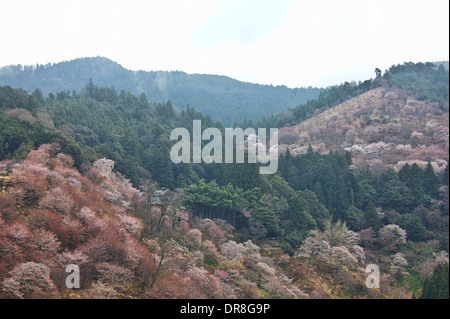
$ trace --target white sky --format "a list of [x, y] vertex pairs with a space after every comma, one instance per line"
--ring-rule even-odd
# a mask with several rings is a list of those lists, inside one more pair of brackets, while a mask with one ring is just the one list
[[352, 80], [363, 80], [374, 77], [374, 67], [384, 70], [394, 64], [410, 61], [417, 62], [449, 60], [449, 0], [443, 0], [221, 0], [97, 1], [93, 0], [49, 1], [22, 0], [10, 1], [0, 0], [0, 66], [15, 64], [25, 65], [54, 63], [79, 57], [105, 56], [132, 70], [179, 70], [192, 73], [221, 74], [245, 81], [293, 87], [308, 86], [325, 86]]

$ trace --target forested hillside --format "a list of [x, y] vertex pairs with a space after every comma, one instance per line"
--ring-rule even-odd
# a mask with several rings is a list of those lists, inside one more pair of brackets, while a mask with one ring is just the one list
[[376, 88], [324, 111], [294, 126], [280, 128], [280, 142], [285, 145], [282, 149], [289, 148], [292, 155], [305, 154], [310, 144], [313, 149], [322, 153], [327, 153], [331, 150], [351, 153], [354, 165], [358, 168], [368, 168], [381, 173], [389, 167], [393, 167], [398, 171], [403, 165], [416, 163], [423, 168], [430, 162], [436, 172], [443, 172], [448, 162], [449, 151], [448, 92], [449, 88], [448, 71], [441, 65], [438, 69], [432, 64], [407, 64], [394, 66], [387, 70], [383, 76], [379, 76], [380, 87]]
[[317, 99], [314, 99], [278, 114], [274, 114], [255, 123], [244, 123], [244, 126], [271, 127], [277, 127], [290, 126], [302, 122], [342, 103], [378, 87], [389, 87], [407, 90], [415, 95], [415, 98], [422, 101], [427, 100], [433, 102], [437, 102], [441, 109], [448, 109], [449, 91], [449, 71], [448, 62], [426, 63], [406, 63], [392, 66], [383, 73], [380, 69], [375, 68], [375, 78], [357, 82], [345, 82], [339, 85], [332, 86], [327, 88], [320, 93]]
[[[278, 172], [268, 176], [259, 174], [259, 164], [174, 164], [169, 157], [171, 147], [170, 132], [174, 127], [184, 127], [192, 131], [193, 119], [201, 119], [203, 127], [216, 127], [223, 133], [224, 125], [190, 107], [178, 111], [170, 102], [150, 102], [145, 94], [136, 96], [128, 92], [97, 86], [90, 80], [78, 94], [65, 90], [51, 93], [46, 98], [38, 88], [31, 93], [6, 86], [0, 88], [0, 289], [3, 298], [61, 297], [150, 298], [435, 298], [448, 297], [448, 231], [449, 213], [448, 118], [448, 71], [430, 64], [405, 64], [376, 75], [376, 79], [357, 84], [345, 84], [328, 89], [314, 102], [308, 102], [312, 109], [299, 117], [307, 120], [297, 124], [295, 114], [288, 120], [296, 126], [280, 126], [280, 154]], [[82, 290], [68, 291], [64, 285], [64, 264], [79, 263], [83, 276]], [[365, 267], [370, 263], [380, 267], [380, 289], [367, 289]]]
[[176, 108], [183, 109], [188, 105], [226, 125], [231, 125], [235, 122], [240, 122], [244, 119], [258, 119], [265, 115], [269, 115], [306, 102], [317, 97], [321, 90], [317, 88], [299, 88], [291, 89], [284, 86], [277, 86], [261, 85], [241, 82], [224, 76], [195, 74], [189, 74], [179, 71], [131, 71], [108, 59], [100, 57], [79, 59], [55, 64], [32, 66], [8, 66], [0, 69], [0, 85], [8, 85], [14, 88], [21, 88], [31, 92], [40, 87], [44, 96], [61, 91], [81, 91], [90, 78], [98, 86], [110, 88], [114, 87], [118, 93], [123, 89], [137, 96], [145, 92], [150, 102], [160, 102], [170, 100]]

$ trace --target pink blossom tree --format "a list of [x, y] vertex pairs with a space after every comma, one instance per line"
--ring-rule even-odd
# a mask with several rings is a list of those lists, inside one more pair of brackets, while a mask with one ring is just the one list
[[138, 236], [140, 235], [144, 227], [144, 226], [141, 220], [135, 217], [128, 215], [124, 214], [120, 214], [118, 215], [123, 224], [125, 228], [129, 233], [133, 235]]
[[10, 273], [10, 277], [5, 279], [3, 282], [3, 289], [12, 293], [17, 297], [22, 299], [39, 298], [46, 296], [53, 297], [57, 297], [57, 292], [54, 284], [50, 278], [50, 270], [46, 265], [33, 262], [27, 262], [17, 265]]
[[202, 233], [197, 229], [193, 229], [189, 231], [185, 237], [185, 241], [187, 246], [191, 248], [197, 248], [201, 247], [202, 243]]
[[379, 237], [380, 243], [384, 246], [386, 250], [393, 252], [397, 251], [399, 246], [406, 243], [406, 231], [401, 228], [398, 225], [392, 224], [383, 227], [379, 232]]
[[69, 194], [64, 189], [60, 187], [51, 188], [49, 192], [43, 197], [39, 204], [40, 208], [49, 210], [57, 213], [62, 215], [69, 214], [74, 206], [74, 203]]
[[357, 245], [353, 245], [350, 250], [350, 251], [354, 257], [358, 260], [359, 263], [364, 264], [364, 262], [366, 258], [365, 252], [363, 248], [361, 246]]
[[125, 287], [125, 285], [131, 283], [133, 276], [132, 272], [128, 269], [120, 266], [109, 263], [99, 263], [95, 267], [98, 273], [99, 279], [104, 283], [108, 284], [116, 289]]
[[97, 282], [92, 283], [90, 287], [86, 292], [84, 296], [89, 299], [117, 299], [119, 298], [119, 294], [115, 289], [115, 288], [107, 284], [102, 283], [101, 281], [97, 281]]
[[331, 255], [334, 259], [339, 267], [343, 265], [350, 269], [352, 269], [356, 267], [358, 263], [358, 259], [354, 257], [347, 248], [348, 247], [340, 246], [338, 247], [333, 247], [331, 251]]

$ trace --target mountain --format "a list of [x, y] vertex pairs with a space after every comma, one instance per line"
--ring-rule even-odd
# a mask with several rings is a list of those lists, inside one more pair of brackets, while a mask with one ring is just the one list
[[[273, 116], [269, 119], [281, 127], [280, 134], [281, 150], [289, 149], [292, 155], [306, 154], [309, 146], [322, 153], [327, 153], [331, 150], [341, 152], [350, 152], [354, 164], [359, 168], [387, 166], [399, 169], [406, 163], [416, 163], [424, 168], [430, 161], [436, 172], [443, 172], [449, 160], [449, 91], [448, 62], [439, 62], [435, 63], [406, 63], [393, 66], [374, 80], [364, 82], [358, 85], [346, 83], [342, 85], [328, 88], [320, 94], [319, 98], [308, 102], [293, 109], [289, 118], [284, 114]], [[293, 123], [298, 117], [302, 120]]]
[[449, 129], [448, 108], [442, 109], [437, 102], [421, 101], [414, 93], [394, 87], [381, 87], [365, 93], [338, 105], [294, 126], [285, 127], [280, 130], [281, 141], [286, 143], [280, 149], [289, 148], [292, 155], [306, 154], [309, 144], [316, 150], [322, 153], [327, 153], [331, 150], [342, 152], [351, 152], [353, 163], [359, 168], [369, 167], [382, 164], [388, 166], [394, 167], [398, 170], [406, 163], [417, 163], [424, 168], [430, 160], [436, 172], [442, 172], [448, 163], [449, 153]]
[[[399, 88], [410, 92], [414, 94], [416, 99], [422, 101], [426, 100], [437, 103], [441, 109], [448, 109], [449, 95], [449, 75], [448, 62], [437, 62], [417, 63], [407, 62], [392, 66], [383, 73], [380, 69], [375, 68], [376, 78], [358, 82], [345, 82], [341, 84], [328, 87], [320, 92], [318, 98], [271, 116], [258, 121], [255, 127], [277, 127], [292, 126], [302, 122], [342, 103], [378, 87], [390, 87]], [[242, 126], [254, 126], [244, 122]]]
[[56, 93], [60, 91], [82, 91], [90, 79], [98, 86], [128, 91], [133, 94], [138, 95], [145, 93], [150, 101], [159, 102], [170, 100], [174, 106], [183, 109], [188, 105], [226, 125], [231, 125], [235, 122], [239, 122], [245, 119], [256, 119], [297, 106], [317, 97], [322, 89], [309, 87], [292, 89], [282, 86], [263, 85], [241, 82], [225, 76], [193, 74], [177, 71], [135, 71], [127, 70], [117, 63], [103, 57], [82, 58], [54, 64], [31, 66], [6, 66], [0, 69], [0, 85], [8, 85], [15, 88], [21, 88], [31, 92], [40, 87], [45, 96], [51, 93]]
[[[224, 125], [190, 107], [177, 111], [170, 102], [149, 102], [146, 96], [97, 86], [90, 81], [80, 93], [62, 91], [43, 97], [41, 89], [30, 93], [20, 88], [0, 87], [0, 298], [95, 298], [395, 298], [409, 298], [417, 296], [445, 295], [448, 258], [449, 192], [448, 139], [448, 72], [443, 65], [408, 63], [392, 67], [383, 74], [378, 69], [376, 78], [360, 83], [348, 83], [328, 88], [316, 99], [265, 120], [279, 124], [279, 150], [291, 149], [279, 155], [277, 174], [259, 175], [258, 164], [172, 163], [169, 154], [174, 141], [168, 139], [173, 128], [183, 127], [190, 131], [196, 118], [224, 133]], [[81, 278], [81, 290], [67, 289], [65, 267], [79, 264]], [[363, 270], [369, 263], [381, 269], [380, 289], [371, 289], [365, 285], [367, 275]], [[430, 282], [440, 288], [430, 293]]]
[[[207, 219], [200, 220], [187, 211], [180, 208], [180, 194], [168, 192], [161, 205], [149, 205], [152, 192], [141, 192], [131, 186], [127, 180], [113, 171], [114, 162], [106, 159], [97, 160], [90, 169], [83, 174], [74, 169], [71, 157], [63, 154], [55, 144], [43, 144], [37, 150], [30, 152], [25, 160], [16, 164], [0, 162], [0, 182], [7, 181], [6, 186], [0, 194], [0, 299], [95, 298], [105, 299], [170, 298], [264, 298], [268, 295], [274, 298], [307, 298], [308, 294], [299, 289], [297, 284], [288, 281], [282, 266], [273, 258], [262, 255], [261, 249], [249, 240], [238, 244], [234, 239], [234, 228], [223, 221]], [[73, 281], [66, 281], [72, 275]]]

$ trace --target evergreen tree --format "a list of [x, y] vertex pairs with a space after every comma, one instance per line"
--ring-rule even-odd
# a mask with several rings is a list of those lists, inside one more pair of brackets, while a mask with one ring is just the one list
[[366, 223], [365, 212], [361, 210], [354, 206], [350, 206], [348, 209], [347, 214], [347, 224], [351, 230], [357, 232], [363, 229], [365, 229], [366, 225]]
[[154, 142], [146, 152], [146, 163], [144, 163], [144, 167], [148, 168], [152, 175], [152, 178], [159, 183], [161, 187], [173, 188], [175, 186], [175, 182], [173, 174], [173, 170], [172, 166], [173, 164], [170, 159], [170, 142], [164, 129], [161, 125], [157, 124], [151, 131], [151, 134], [154, 140]]
[[293, 242], [297, 242], [296, 248], [300, 243], [298, 239], [304, 238], [309, 230], [316, 228], [316, 223], [308, 210], [308, 206], [305, 200], [297, 196], [294, 190], [289, 186], [287, 182], [278, 175], [274, 175], [270, 181], [274, 190], [278, 196], [286, 198], [288, 205], [288, 210], [286, 218], [286, 227], [288, 232], [295, 233], [295, 238], [298, 238]]
[[365, 224], [365, 228], [367, 228], [371, 227], [373, 230], [377, 232], [380, 228], [381, 224], [375, 205], [371, 202], [370, 201], [366, 208], [364, 214]]
[[315, 193], [309, 190], [299, 192], [299, 196], [307, 202], [309, 211], [311, 215], [314, 219], [319, 229], [323, 230], [325, 226], [325, 221], [331, 218], [329, 211], [323, 204], [321, 204]]
[[420, 299], [449, 299], [449, 266], [447, 262], [446, 264], [442, 265], [438, 265], [433, 272], [432, 277], [425, 280], [422, 292]]
[[407, 162], [400, 170], [398, 173], [398, 176], [400, 180], [406, 184], [410, 183], [409, 182], [411, 168], [409, 164]]
[[414, 206], [422, 205], [426, 206], [430, 200], [428, 196], [426, 195], [424, 181], [425, 183], [424, 173], [422, 169], [415, 163], [411, 167], [407, 180], [406, 184], [412, 191], [413, 196], [414, 200]]
[[386, 171], [381, 178], [377, 191], [378, 195], [377, 201], [377, 205], [381, 206], [387, 209], [394, 209], [401, 213], [407, 213], [411, 211], [415, 206], [415, 200], [412, 191], [408, 188], [404, 182], [400, 180], [396, 172], [391, 168]]
[[430, 162], [428, 162], [428, 164], [424, 172], [424, 182], [423, 180], [425, 190], [427, 195], [428, 195], [435, 198], [438, 196], [439, 190], [439, 181]]
[[409, 240], [416, 241], [423, 241], [426, 237], [426, 229], [423, 225], [420, 218], [418, 216], [410, 214], [399, 215], [395, 220], [395, 224], [396, 224], [406, 231], [407, 237]]
[[449, 186], [449, 165], [447, 165], [442, 176], [442, 184], [444, 185]]
[[278, 236], [280, 232], [278, 222], [276, 218], [275, 212], [273, 212], [270, 208], [263, 206], [259, 206], [257, 207], [251, 211], [251, 216], [256, 220], [260, 221], [264, 227], [267, 231], [267, 235], [270, 236]]

